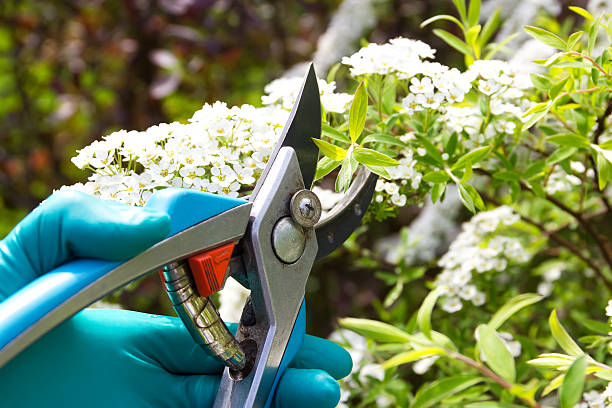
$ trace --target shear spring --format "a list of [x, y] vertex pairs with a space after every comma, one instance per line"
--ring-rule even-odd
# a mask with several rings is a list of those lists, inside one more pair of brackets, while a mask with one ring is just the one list
[[194, 340], [199, 344], [210, 354], [218, 358], [232, 370], [239, 371], [245, 369], [246, 359], [245, 352], [224, 323], [212, 301], [207, 297], [200, 297], [197, 292], [187, 262], [172, 262], [160, 270], [160, 276], [175, 310], [187, 327]]

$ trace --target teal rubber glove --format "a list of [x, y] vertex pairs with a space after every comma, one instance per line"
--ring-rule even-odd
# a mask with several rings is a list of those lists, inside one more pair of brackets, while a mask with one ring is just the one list
[[[192, 339], [179, 318], [153, 315], [121, 310], [90, 310], [82, 311], [48, 333], [0, 369], [0, 391], [2, 406], [13, 407], [55, 406], [70, 407], [210, 407], [215, 398], [223, 366], [203, 351]], [[163, 213], [100, 200], [82, 193], [62, 192], [53, 195], [30, 214], [0, 243], [0, 301], [42, 274], [74, 258], [89, 257], [110, 260], [123, 260], [132, 257], [165, 237], [169, 230], [169, 217]], [[302, 347], [281, 379], [274, 400], [275, 407], [335, 407], [341, 397], [337, 380], [351, 372], [352, 362], [347, 352], [333, 342], [307, 335]]]

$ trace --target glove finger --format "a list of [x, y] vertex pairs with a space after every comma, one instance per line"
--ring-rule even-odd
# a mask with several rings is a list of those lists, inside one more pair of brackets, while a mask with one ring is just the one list
[[313, 407], [322, 408], [331, 408], [336, 407], [340, 399], [341, 394], [338, 382], [325, 371], [317, 369], [304, 369], [290, 368], [286, 370], [279, 383], [274, 400], [274, 407], [279, 408], [309, 408]]
[[164, 316], [121, 310], [90, 310], [81, 312], [87, 315], [87, 319], [98, 321], [102, 323], [112, 321], [113, 325], [112, 329], [123, 333], [131, 339], [126, 343], [133, 347], [132, 353], [144, 361], [150, 362], [161, 367], [166, 371], [175, 374], [220, 374], [225, 366], [214, 357], [205, 352], [203, 348], [195, 342], [180, 319], [176, 317]]
[[349, 353], [342, 347], [331, 341], [314, 336], [306, 335], [301, 348], [296, 355], [290, 365], [290, 367], [297, 368], [315, 368], [323, 370], [336, 379], [340, 379], [346, 377], [352, 371], [352, 360]]
[[161, 389], [170, 388], [170, 393], [167, 397], [167, 403], [163, 405], [174, 408], [191, 408], [195, 407], [204, 408], [212, 407], [219, 387], [220, 380], [220, 376], [216, 375], [192, 375], [188, 376], [172, 376], [170, 383], [160, 384]]

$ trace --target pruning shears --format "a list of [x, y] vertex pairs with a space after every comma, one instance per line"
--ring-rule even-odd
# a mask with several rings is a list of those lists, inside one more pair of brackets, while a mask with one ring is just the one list
[[[226, 365], [214, 407], [268, 407], [280, 378], [300, 347], [305, 331], [305, 285], [314, 262], [332, 252], [354, 231], [371, 201], [377, 176], [362, 169], [341, 201], [321, 219], [321, 205], [316, 195], [308, 189], [313, 184], [319, 151], [311, 139], [321, 134], [321, 104], [316, 76], [311, 65], [282, 134], [248, 201], [184, 189], [167, 189], [156, 192], [147, 203], [147, 207], [164, 211], [171, 216], [171, 231], [167, 238], [126, 262], [112, 262], [94, 259], [78, 259], [60, 266], [29, 284], [0, 304], [0, 367], [47, 332], [82, 309], [145, 274], [157, 271], [177, 313], [196, 342]], [[244, 307], [236, 335], [231, 335], [209, 296], [222, 289], [226, 279], [231, 276], [252, 291]]]

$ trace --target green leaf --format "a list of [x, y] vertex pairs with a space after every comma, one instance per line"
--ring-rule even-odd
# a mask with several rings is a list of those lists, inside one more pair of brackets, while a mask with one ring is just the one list
[[346, 156], [342, 162], [342, 164], [336, 180], [335, 187], [336, 191], [340, 192], [344, 192], [349, 188], [355, 168], [354, 167], [350, 156]]
[[578, 320], [578, 322], [588, 329], [594, 332], [596, 332], [607, 335], [610, 331], [610, 325], [607, 323], [602, 322], [590, 319], [582, 319]]
[[433, 340], [432, 336], [431, 323], [431, 315], [434, 307], [438, 299], [442, 294], [446, 288], [442, 286], [439, 286], [429, 293], [423, 301], [418, 311], [417, 316], [417, 323], [420, 330], [428, 339]]
[[347, 143], [351, 143], [350, 139], [344, 134], [330, 126], [324, 123], [322, 123], [322, 130], [321, 128], [322, 134], [323, 134], [332, 139], [340, 142]]
[[463, 204], [470, 212], [474, 213], [477, 211], [476, 210], [472, 197], [462, 184], [457, 184], [460, 199]]
[[412, 336], [400, 329], [389, 324], [369, 319], [351, 318], [343, 318], [339, 320], [339, 324], [344, 327], [373, 340], [386, 343], [405, 343], [411, 341]]
[[594, 46], [596, 42], [597, 36], [599, 30], [599, 26], [601, 19], [602, 18], [604, 14], [601, 14], [595, 22], [591, 24], [589, 31], [588, 41], [587, 46], [587, 53], [588, 55], [592, 55]]
[[556, 310], [553, 310], [550, 315], [549, 319], [549, 323], [551, 330], [552, 335], [561, 348], [567, 353], [572, 356], [578, 356], [584, 353], [580, 348], [569, 335], [560, 323], [557, 317]]
[[505, 181], [516, 181], [520, 180], [521, 176], [520, 174], [515, 171], [500, 171], [493, 174], [493, 178]]
[[417, 136], [417, 138], [427, 152], [435, 162], [441, 165], [445, 164], [444, 163], [442, 156], [438, 150], [429, 140], [424, 137], [420, 136]]
[[470, 195], [472, 202], [476, 208], [482, 211], [484, 211], [486, 208], [482, 199], [476, 189], [471, 185], [465, 182], [464, 182], [459, 185], [460, 189], [460, 191], [462, 187]]
[[[552, 83], [550, 79], [546, 76], [545, 75], [532, 73], [530, 76], [532, 82], [537, 89], [546, 92], [551, 88], [553, 84]], [[546, 105], [546, 103], [541, 103], [537, 105]], [[530, 110], [534, 108], [532, 107]]]
[[449, 45], [458, 51], [468, 56], [473, 55], [468, 45], [463, 41], [454, 35], [444, 30], [438, 29], [434, 29], [433, 31], [435, 35], [439, 37]]
[[491, 329], [496, 330], [500, 328], [505, 321], [520, 310], [532, 304], [539, 302], [543, 297], [539, 295], [530, 293], [526, 293], [514, 297], [504, 304], [493, 316], [489, 322], [488, 325]]
[[321, 152], [332, 160], [337, 161], [343, 160], [347, 156], [347, 152], [341, 148], [325, 141], [318, 139], [313, 138], [314, 143], [316, 144]]
[[370, 143], [383, 143], [392, 145], [396, 145], [402, 147], [407, 147], [408, 145], [400, 140], [396, 137], [386, 134], [370, 134], [363, 139], [361, 143], [363, 144]]
[[385, 79], [383, 84], [382, 95], [382, 109], [384, 113], [392, 115], [396, 100], [396, 82], [394, 76], [388, 75]]
[[491, 150], [491, 146], [484, 146], [486, 147], [481, 147], [473, 150], [467, 153], [462, 156], [452, 165], [451, 169], [454, 170], [465, 167], [468, 162], [474, 165], [481, 161], [488, 155]]
[[452, 0], [455, 6], [456, 7], [462, 21], [467, 22], [466, 8], [465, 4], [465, 0]]
[[342, 64], [339, 62], [338, 62], [331, 67], [329, 71], [326, 79], [328, 83], [334, 82], [336, 74], [338, 70], [341, 66]]
[[405, 352], [400, 353], [394, 356], [380, 365], [382, 368], [386, 369], [422, 359], [427, 357], [445, 355], [446, 351], [442, 348], [438, 347], [430, 347], [417, 350], [413, 350]]
[[392, 158], [386, 155], [371, 149], [361, 147], [357, 147], [353, 150], [352, 154], [355, 160], [365, 165], [376, 166], [395, 166], [399, 165], [399, 162]]
[[562, 147], [557, 150], [546, 159], [546, 164], [549, 166], [564, 160], [572, 156], [576, 153], [577, 149], [570, 147]]
[[361, 82], [356, 90], [353, 101], [352, 101], [349, 113], [349, 133], [351, 142], [354, 143], [361, 134], [365, 125], [368, 100], [366, 87], [364, 82]]
[[539, 175], [546, 166], [546, 162], [544, 160], [541, 160], [534, 162], [522, 173], [522, 177], [528, 180], [529, 180]]
[[480, 15], [481, 1], [479, 0], [471, 0], [468, 7], [468, 22], [470, 26], [475, 26], [479, 21]]
[[443, 15], [437, 15], [425, 20], [420, 24], [420, 28], [422, 28], [436, 21], [441, 20], [446, 20], [451, 21], [458, 25], [461, 29], [463, 32], [464, 30], [464, 25], [457, 19], [454, 16], [442, 14]]
[[527, 130], [546, 115], [552, 106], [552, 104], [550, 104], [550, 105], [546, 110], [532, 114], [529, 117], [525, 123], [523, 123], [522, 128], [525, 132]]
[[549, 91], [549, 95], [550, 99], [554, 99], [558, 96], [560, 92], [564, 87], [570, 78], [569, 76], [568, 76], [554, 84]]
[[436, 203], [440, 198], [443, 194], [446, 188], [446, 183], [438, 183], [433, 186], [431, 192], [431, 199], [433, 203]]
[[426, 408], [434, 406], [444, 399], [483, 381], [484, 379], [478, 376], [466, 375], [460, 375], [446, 378], [426, 384], [419, 389], [410, 408]]
[[586, 356], [582, 355], [575, 360], [570, 367], [567, 372], [560, 388], [559, 392], [560, 408], [572, 408], [579, 402], [581, 398], [585, 380], [585, 375], [587, 364]]
[[318, 162], [314, 181], [319, 180], [328, 174], [340, 165], [341, 161], [334, 161], [328, 157], [324, 157]]
[[465, 42], [470, 45], [473, 46], [475, 45], [479, 34], [481, 29], [481, 25], [476, 25], [472, 27], [465, 33]]
[[541, 396], [543, 397], [545, 396], [559, 387], [560, 387], [565, 376], [565, 374], [561, 374], [550, 381], [550, 382], [543, 390]]
[[564, 146], [579, 148], [588, 148], [590, 145], [589, 141], [585, 138], [572, 134], [559, 134], [561, 135], [551, 136], [546, 139], [547, 141], [558, 144]]
[[601, 152], [596, 152], [596, 160], [597, 168], [599, 173], [598, 184], [599, 189], [603, 190], [607, 184], [608, 181], [612, 180], [612, 165]]
[[433, 171], [429, 173], [426, 174], [423, 178], [424, 181], [434, 183], [440, 183], [449, 181], [450, 179], [449, 175], [444, 171], [440, 170], [441, 171]]
[[595, 21], [595, 18], [586, 10], [582, 8], [575, 6], [570, 6], [569, 9], [577, 14], [578, 14], [586, 19], [591, 21]]
[[478, 344], [480, 349], [486, 358], [486, 364], [498, 375], [510, 383], [514, 383], [516, 375], [515, 363], [514, 359], [508, 350], [505, 344], [496, 331], [487, 325], [480, 325], [477, 329], [479, 339]]
[[484, 25], [477, 43], [481, 48], [485, 46], [490, 38], [500, 25], [501, 21], [500, 16], [502, 10], [498, 7], [495, 11], [489, 18]]
[[583, 31], [580, 31], [572, 33], [568, 39], [568, 50], [572, 50], [576, 44], [580, 39], [584, 33]]
[[544, 29], [537, 27], [529, 26], [525, 26], [524, 29], [528, 34], [540, 41], [552, 47], [562, 50], [566, 50], [567, 46], [566, 42], [556, 35]]
[[536, 113], [547, 111], [552, 107], [552, 101], [549, 101], [545, 102], [539, 103], [533, 106], [525, 112], [523, 113], [522, 118], [525, 118], [530, 115]]
[[387, 170], [382, 166], [375, 166], [365, 165], [369, 170], [378, 175], [389, 180], [390, 176]]

